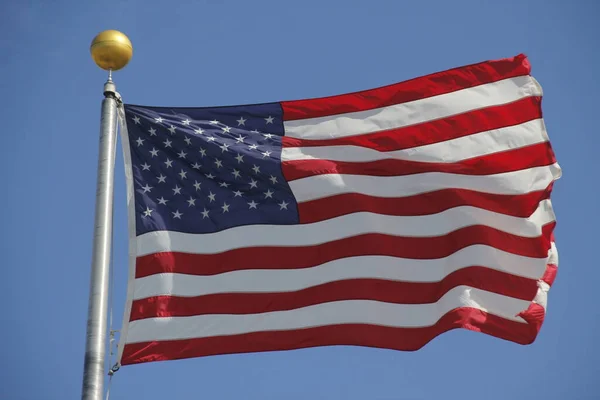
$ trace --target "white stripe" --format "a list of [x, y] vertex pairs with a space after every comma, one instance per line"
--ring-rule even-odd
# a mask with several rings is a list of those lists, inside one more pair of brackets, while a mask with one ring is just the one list
[[549, 200], [543, 200], [530, 218], [519, 218], [469, 206], [454, 207], [437, 214], [421, 216], [392, 216], [361, 212], [309, 224], [293, 225], [247, 225], [209, 234], [191, 234], [169, 231], [158, 231], [146, 233], [137, 238], [138, 256], [157, 252], [170, 251], [189, 253], [217, 253], [239, 248], [261, 246], [309, 246], [369, 233], [376, 233], [399, 236], [428, 237], [444, 235], [463, 227], [475, 225], [487, 225], [502, 231], [523, 237], [536, 237], [540, 235], [542, 226], [553, 221], [555, 217]]
[[290, 181], [289, 185], [296, 199], [299, 203], [346, 193], [356, 193], [385, 198], [410, 196], [445, 189], [465, 189], [494, 194], [523, 194], [544, 189], [562, 174], [557, 163], [550, 166], [544, 166], [504, 173], [489, 175], [468, 175], [434, 172], [423, 173], [411, 175], [384, 177], [361, 175], [329, 174], [317, 175]]
[[288, 121], [284, 122], [285, 136], [307, 139], [327, 139], [350, 136], [359, 135], [416, 124], [491, 106], [509, 103], [526, 97], [543, 95], [541, 89], [534, 79], [529, 76], [521, 76], [440, 95], [417, 100], [396, 105], [363, 111], [316, 118]]
[[559, 262], [558, 251], [555, 242], [551, 242], [551, 249], [549, 250], [548, 263], [554, 265], [558, 266]]
[[534, 296], [533, 302], [538, 304], [540, 305], [545, 309], [547, 309], [547, 297], [550, 287], [547, 283], [541, 280], [540, 280], [536, 283], [538, 283], [538, 290], [535, 297]]
[[524, 322], [517, 314], [528, 308], [530, 302], [500, 295], [464, 286], [459, 286], [449, 291], [436, 303], [410, 305], [386, 303], [366, 300], [350, 300], [324, 303], [292, 310], [252, 314], [232, 315], [224, 314], [144, 319], [130, 322], [127, 343], [186, 339], [239, 334], [264, 331], [289, 330], [340, 324], [369, 324], [392, 327], [425, 327], [434, 325], [447, 312], [459, 307], [472, 307], [513, 321]]
[[548, 141], [544, 129], [544, 125], [541, 119], [536, 119], [519, 125], [501, 128], [445, 141], [401, 150], [382, 152], [364, 147], [349, 145], [314, 147], [291, 147], [282, 149], [282, 161], [304, 160], [311, 159], [322, 159], [335, 161], [366, 162], [392, 158], [411, 161], [432, 162], [445, 162], [450, 163], [494, 153], [523, 147]]
[[[135, 300], [156, 296], [165, 295], [189, 297], [223, 293], [269, 293], [292, 292], [331, 282], [355, 279], [377, 279], [404, 282], [439, 282], [451, 273], [470, 266], [480, 266], [514, 275], [536, 280], [542, 277], [546, 269], [548, 258], [534, 258], [516, 255], [483, 245], [472, 245], [444, 258], [428, 260], [408, 259], [385, 256], [362, 256], [335, 260], [310, 268], [271, 270], [242, 270], [207, 276], [200, 276], [172, 273], [163, 273], [136, 279], [134, 296]], [[198, 271], [203, 266], [198, 265]]]

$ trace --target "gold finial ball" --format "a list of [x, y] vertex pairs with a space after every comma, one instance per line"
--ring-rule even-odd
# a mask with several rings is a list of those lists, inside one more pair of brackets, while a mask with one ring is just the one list
[[121, 69], [126, 66], [132, 57], [133, 49], [132, 45], [127, 36], [120, 32], [115, 30], [107, 30], [100, 33], [93, 39], [90, 50], [94, 62], [102, 69], [115, 71]]

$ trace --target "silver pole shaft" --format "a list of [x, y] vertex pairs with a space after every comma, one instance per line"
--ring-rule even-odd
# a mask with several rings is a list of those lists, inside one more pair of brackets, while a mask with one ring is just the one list
[[103, 386], [105, 375], [105, 362], [109, 284], [109, 273], [111, 253], [114, 174], [116, 142], [117, 104], [115, 87], [110, 79], [104, 86], [105, 98], [102, 103], [98, 166], [94, 233], [88, 311], [87, 330], [82, 391], [82, 400], [103, 400]]

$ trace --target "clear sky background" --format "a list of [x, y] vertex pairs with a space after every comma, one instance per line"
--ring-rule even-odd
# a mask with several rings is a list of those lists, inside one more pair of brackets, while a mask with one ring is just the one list
[[[555, 184], [553, 200], [558, 219], [556, 235], [560, 258], [558, 277], [550, 292], [548, 315], [535, 344], [524, 346], [460, 329], [442, 335], [416, 353], [343, 346], [280, 352], [220, 356], [122, 367], [113, 380], [111, 399], [469, 399], [600, 399], [599, 289], [598, 236], [599, 217], [598, 118], [600, 83], [600, 1], [483, 1], [333, 1], [226, 1], [10, 1], [0, 2], [0, 190], [2, 311], [0, 321], [0, 400], [74, 399], [80, 396], [86, 323], [94, 209], [100, 105], [106, 74], [94, 65], [88, 51], [92, 38], [102, 29], [122, 29], [134, 43], [134, 56], [128, 68], [114, 75], [119, 90], [127, 103], [169, 106], [206, 106], [265, 102], [331, 95], [380, 86], [462, 65], [527, 53], [535, 76], [544, 88], [544, 117], [564, 177]], [[116, 166], [115, 231], [115, 326], [121, 325], [127, 277], [127, 226], [123, 164], [120, 147]]]

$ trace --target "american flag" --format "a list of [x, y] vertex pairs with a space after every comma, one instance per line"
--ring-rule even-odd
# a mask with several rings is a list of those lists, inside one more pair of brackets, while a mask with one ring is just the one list
[[323, 98], [252, 105], [205, 108], [125, 106], [123, 140], [129, 197], [131, 269], [119, 358], [122, 365], [220, 354], [293, 349], [329, 345], [355, 345], [414, 351], [448, 329], [465, 328], [523, 344], [534, 342], [545, 316], [547, 293], [556, 275], [557, 255], [553, 237], [555, 219], [550, 200], [553, 183], [561, 174], [546, 133], [541, 110], [542, 89], [530, 73], [528, 58], [520, 56], [462, 67], [371, 90]]

